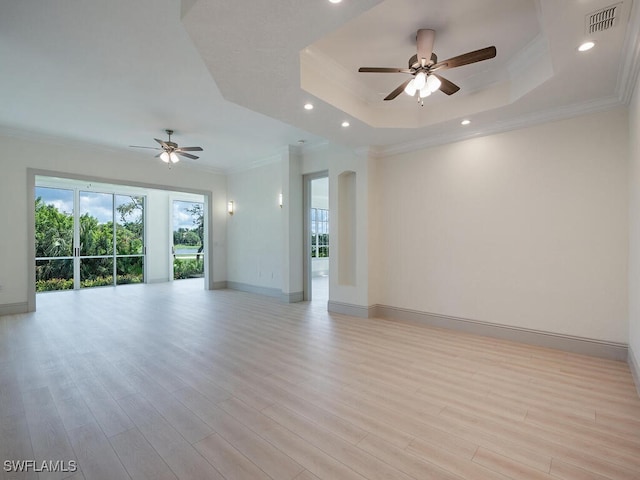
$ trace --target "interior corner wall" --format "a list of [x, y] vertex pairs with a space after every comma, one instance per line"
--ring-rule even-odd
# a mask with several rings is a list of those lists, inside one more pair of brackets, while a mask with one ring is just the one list
[[279, 296], [282, 288], [282, 253], [281, 246], [283, 241], [282, 224], [283, 209], [278, 206], [278, 195], [282, 191], [281, 164], [277, 162], [248, 170], [229, 174], [227, 178], [228, 198], [234, 202], [234, 215], [228, 217], [227, 241], [228, 247], [227, 251], [228, 281], [230, 286]]
[[637, 386], [640, 393], [640, 132], [640, 76], [629, 108], [629, 144], [630, 148], [629, 157], [629, 288], [629, 344], [630, 360], [635, 368]]
[[[377, 192], [384, 192], [385, 201], [379, 202], [379, 303], [387, 306], [525, 329], [626, 344], [629, 338], [627, 277], [628, 255], [628, 119], [626, 109], [616, 109], [390, 157], [378, 160]], [[631, 333], [635, 351], [640, 351], [639, 299], [634, 293], [634, 318]], [[636, 265], [636, 288], [640, 275], [640, 265]], [[637, 217], [633, 231], [640, 230]], [[631, 239], [638, 244], [639, 235]], [[633, 257], [637, 263], [636, 246]]]
[[33, 209], [33, 201], [28, 192], [28, 169], [56, 172], [63, 176], [88, 178], [109, 182], [153, 187], [181, 191], [194, 191], [207, 192], [211, 199], [212, 208], [210, 227], [210, 255], [213, 273], [210, 277], [211, 284], [225, 281], [227, 277], [226, 256], [226, 176], [178, 165], [170, 170], [150, 156], [126, 151], [110, 151], [103, 148], [85, 145], [56, 143], [51, 141], [0, 135], [3, 152], [0, 160], [0, 224], [12, 233], [0, 235], [0, 313], [9, 313], [13, 310], [19, 311], [29, 304], [30, 288], [33, 281], [33, 259], [29, 258], [29, 246], [34, 240], [28, 237], [29, 209]]

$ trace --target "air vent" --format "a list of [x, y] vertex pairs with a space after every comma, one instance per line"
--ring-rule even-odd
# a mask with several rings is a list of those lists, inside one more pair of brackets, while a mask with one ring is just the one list
[[591, 13], [586, 16], [586, 31], [588, 35], [606, 30], [612, 28], [617, 25], [619, 12], [622, 3], [618, 3], [604, 8]]

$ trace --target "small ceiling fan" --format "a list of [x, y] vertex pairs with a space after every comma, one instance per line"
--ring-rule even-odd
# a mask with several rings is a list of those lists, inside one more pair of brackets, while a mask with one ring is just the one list
[[130, 148], [142, 148], [158, 150], [163, 150], [154, 157], [156, 157], [169, 164], [180, 162], [178, 155], [194, 160], [200, 157], [184, 152], [195, 151], [203, 151], [202, 147], [179, 147], [177, 143], [171, 141], [171, 136], [175, 131], [168, 129], [165, 131], [169, 137], [167, 142], [156, 138], [153, 139], [162, 147], [161, 148], [157, 147], [137, 146], [131, 145]]
[[433, 47], [435, 36], [435, 31], [430, 29], [418, 29], [416, 37], [417, 53], [408, 60], [408, 68], [362, 67], [357, 71], [365, 73], [402, 73], [409, 74], [413, 77], [404, 82], [383, 99], [386, 101], [393, 100], [403, 91], [413, 97], [417, 92], [419, 101], [423, 106], [423, 99], [438, 90], [448, 95], [456, 94], [460, 87], [436, 73], [441, 71], [490, 59], [496, 57], [496, 47], [492, 46], [470, 52], [439, 62], [436, 55], [433, 51]]

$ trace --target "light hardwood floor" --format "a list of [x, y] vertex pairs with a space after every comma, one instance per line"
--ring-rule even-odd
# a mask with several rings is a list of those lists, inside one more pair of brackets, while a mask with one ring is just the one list
[[[328, 314], [322, 302], [285, 305], [265, 297], [231, 291], [204, 292], [201, 281], [184, 281], [171, 284], [126, 286], [37, 296], [38, 313], [0, 317], [0, 460], [77, 460], [80, 470], [71, 479], [244, 479], [248, 480], [455, 479], [640, 479], [640, 403], [627, 364], [444, 330], [390, 321]], [[11, 475], [1, 471], [2, 478], [37, 478], [35, 474]], [[40, 474], [40, 478], [66, 478], [64, 474]]]

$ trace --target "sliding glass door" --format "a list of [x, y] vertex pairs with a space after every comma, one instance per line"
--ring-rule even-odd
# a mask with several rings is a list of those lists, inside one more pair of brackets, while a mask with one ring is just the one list
[[114, 215], [113, 194], [81, 191], [79, 195], [80, 212], [78, 233], [79, 237], [79, 287], [83, 288], [110, 285], [114, 285], [114, 224], [113, 219]]
[[144, 283], [144, 262], [145, 258], [144, 227], [144, 196], [115, 195], [115, 212], [116, 284]]
[[75, 289], [144, 282], [145, 249], [144, 244], [144, 197], [118, 194], [42, 187], [36, 187], [36, 291]]
[[36, 292], [74, 289], [74, 211], [74, 190], [55, 188], [36, 187], [35, 212], [35, 248]]

